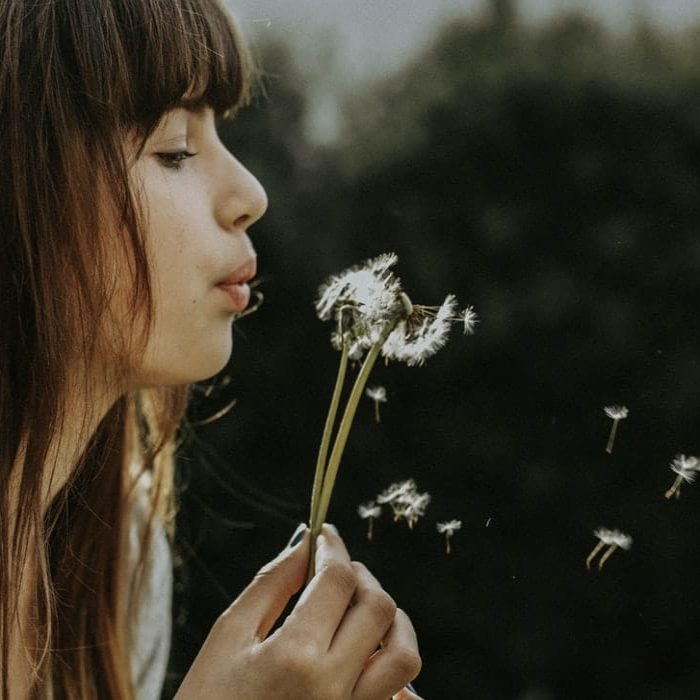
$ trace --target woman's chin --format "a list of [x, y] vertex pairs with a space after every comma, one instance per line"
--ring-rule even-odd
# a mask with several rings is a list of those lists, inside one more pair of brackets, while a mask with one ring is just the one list
[[231, 356], [232, 350], [232, 342], [229, 341], [224, 347], [199, 355], [197, 359], [197, 364], [193, 363], [190, 370], [188, 367], [190, 376], [187, 380], [181, 383], [192, 383], [207, 380], [219, 373], [225, 368]]
[[170, 353], [168, 357], [155, 358], [150, 362], [144, 364], [136, 374], [136, 384], [140, 387], [171, 386], [184, 385], [206, 380], [218, 374], [227, 364], [230, 358], [232, 350], [232, 341], [229, 335], [228, 341], [220, 343], [213, 347], [200, 348], [197, 353], [187, 352], [186, 356], [179, 356], [174, 352]]

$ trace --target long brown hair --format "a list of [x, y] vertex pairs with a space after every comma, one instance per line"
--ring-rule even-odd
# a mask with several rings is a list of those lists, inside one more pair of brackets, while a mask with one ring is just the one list
[[127, 263], [118, 275], [128, 280], [133, 321], [111, 368], [116, 382], [126, 367], [125, 350], [145, 341], [152, 319], [152, 302], [144, 238], [144, 214], [130, 186], [123, 139], [135, 134], [142, 147], [162, 117], [187, 94], [192, 107], [210, 105], [218, 116], [227, 116], [249, 96], [250, 63], [230, 17], [219, 0], [2, 0], [0, 7], [0, 203], [0, 650], [1, 698], [9, 698], [9, 650], [24, 556], [30, 546], [41, 552], [35, 598], [40, 639], [34, 660], [36, 698], [50, 686], [56, 698], [133, 698], [128, 659], [124, 586], [125, 525], [135, 469], [153, 471], [152, 511], [165, 518], [172, 502], [173, 443], [186, 405], [186, 388], [164, 388], [123, 394], [102, 420], [68, 480], [45, 514], [41, 506], [51, 447], [61, 437], [65, 407], [82, 368], [92, 367], [105, 351], [99, 340], [115, 287], [113, 264], [115, 245]]

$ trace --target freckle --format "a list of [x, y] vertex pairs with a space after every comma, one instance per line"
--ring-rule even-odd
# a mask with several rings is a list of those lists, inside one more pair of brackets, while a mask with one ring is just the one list
[[192, 303], [194, 306], [197, 302], [196, 298], [194, 299], [192, 299]]

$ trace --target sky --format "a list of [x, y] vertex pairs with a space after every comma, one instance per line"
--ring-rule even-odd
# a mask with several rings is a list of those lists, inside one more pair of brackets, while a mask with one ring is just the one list
[[[333, 112], [337, 95], [351, 89], [360, 80], [379, 77], [397, 69], [428, 43], [439, 27], [455, 16], [480, 16], [488, 4], [488, 0], [227, 0], [245, 35], [257, 41], [269, 36], [285, 36], [294, 48], [294, 58], [308, 76], [310, 85], [318, 92], [315, 96], [316, 114], [312, 116], [319, 140], [331, 139], [336, 121]], [[611, 29], [623, 31], [641, 17], [672, 31], [700, 20], [700, 0], [519, 0], [520, 19], [529, 23], [554, 21], [558, 14], [574, 10], [582, 11], [602, 19]]]
[[[345, 74], [348, 81], [367, 76], [378, 68], [390, 70], [410, 56], [415, 49], [425, 44], [435, 30], [452, 16], [465, 14], [477, 17], [488, 3], [483, 0], [228, 0], [246, 35], [262, 36], [266, 33], [284, 34], [299, 48], [301, 58], [326, 48], [320, 38], [325, 33], [345, 68]], [[624, 28], [641, 15], [670, 29], [682, 27], [694, 20], [700, 22], [700, 0], [519, 0], [520, 13], [525, 22], [547, 21], [568, 10], [581, 10], [601, 18], [614, 28]]]

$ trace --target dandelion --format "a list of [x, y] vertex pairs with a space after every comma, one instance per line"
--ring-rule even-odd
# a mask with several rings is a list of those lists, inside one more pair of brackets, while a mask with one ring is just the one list
[[378, 424], [380, 422], [379, 403], [387, 402], [386, 388], [382, 386], [368, 387], [365, 393], [370, 399], [374, 401], [375, 407], [375, 419]]
[[358, 514], [360, 518], [368, 520], [368, 530], [367, 537], [370, 542], [373, 538], [373, 525], [374, 519], [378, 518], [381, 514], [382, 508], [374, 502], [368, 502], [367, 504], [361, 504], [358, 508]]
[[413, 304], [402, 288], [400, 280], [391, 269], [399, 261], [395, 254], [389, 252], [329, 278], [320, 289], [316, 307], [318, 317], [322, 320], [336, 319], [337, 327], [331, 336], [332, 347], [341, 351], [346, 343], [352, 359], [357, 359], [377, 343], [385, 359], [406, 362], [409, 366], [420, 365], [447, 343], [451, 323], [462, 323], [465, 334], [473, 334], [478, 318], [471, 305], [458, 313], [456, 297], [449, 294], [440, 306], [428, 306]]
[[665, 496], [668, 499], [675, 495], [678, 500], [680, 493], [681, 486], [684, 481], [690, 484], [694, 481], [700, 468], [700, 460], [694, 456], [687, 456], [683, 454], [678, 454], [670, 464], [670, 468], [677, 476], [672, 486], [666, 491]]
[[460, 530], [462, 526], [462, 522], [459, 520], [453, 520], [445, 522], [438, 522], [436, 526], [438, 533], [445, 533], [446, 543], [446, 552], [449, 556], [451, 552], [451, 547], [450, 540], [455, 531]]
[[604, 411], [607, 416], [613, 420], [611, 430], [606, 448], [606, 452], [611, 455], [614, 443], [618, 424], [620, 420], [627, 418], [629, 412], [627, 407], [623, 406], [612, 405], [610, 406], [604, 407]]
[[[320, 320], [334, 320], [336, 325], [331, 335], [332, 346], [341, 352], [340, 364], [319, 450], [312, 492], [310, 519], [312, 546], [326, 517], [339, 467], [359, 401], [372, 369], [380, 353], [387, 360], [403, 361], [412, 366], [421, 364], [446, 344], [452, 323], [462, 323], [466, 332], [473, 332], [477, 317], [471, 306], [459, 314], [455, 296], [450, 294], [440, 306], [432, 307], [413, 304], [403, 289], [399, 279], [392, 269], [399, 260], [395, 254], [389, 252], [331, 277], [321, 286], [315, 306]], [[349, 361], [363, 361], [348, 398], [331, 449], [331, 441]], [[408, 507], [405, 516], [411, 528], [421, 513], [422, 501], [412, 504], [401, 504]], [[309, 578], [313, 574], [313, 552], [310, 558]], [[377, 419], [379, 401], [374, 400]]]
[[601, 571], [605, 563], [615, 550], [619, 548], [626, 550], [630, 549], [633, 541], [630, 536], [618, 530], [612, 530], [601, 527], [595, 530], [594, 535], [600, 540], [586, 559], [586, 566], [590, 571], [590, 566], [592, 561], [599, 552], [606, 546], [609, 547], [602, 556], [598, 564], [598, 569]]

